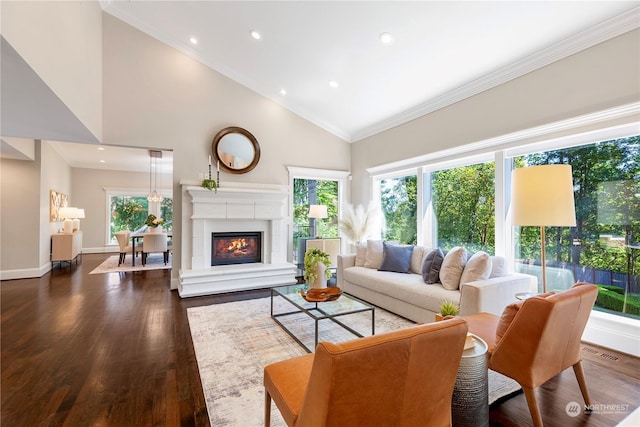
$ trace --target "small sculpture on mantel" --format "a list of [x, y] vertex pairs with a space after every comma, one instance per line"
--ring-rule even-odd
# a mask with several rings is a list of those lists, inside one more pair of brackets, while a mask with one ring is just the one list
[[203, 180], [201, 186], [209, 190], [215, 190], [216, 194], [217, 193], [217, 189], [219, 186], [219, 162], [218, 160], [217, 171], [217, 180], [215, 180], [211, 179], [211, 155], [209, 155], [209, 161], [208, 178]]

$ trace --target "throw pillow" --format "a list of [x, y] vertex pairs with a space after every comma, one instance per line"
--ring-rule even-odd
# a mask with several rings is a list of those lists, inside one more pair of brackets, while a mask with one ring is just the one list
[[464, 247], [459, 246], [453, 248], [445, 255], [440, 272], [440, 280], [444, 288], [448, 290], [455, 290], [459, 288], [460, 281], [467, 259], [467, 253]]
[[[499, 320], [496, 330], [496, 343], [498, 343], [504, 335], [524, 302], [525, 301], [519, 301], [506, 306]], [[542, 299], [555, 294], [555, 292], [551, 291], [546, 293], [535, 296]]]
[[380, 268], [382, 262], [383, 254], [383, 246], [381, 240], [367, 240], [367, 250], [364, 267], [369, 268], [376, 269]]
[[472, 255], [465, 265], [460, 280], [460, 285], [478, 280], [489, 279], [492, 269], [492, 261], [490, 256], [486, 252], [480, 251]]
[[439, 273], [440, 275], [441, 266], [444, 259], [444, 255], [441, 249], [438, 248], [431, 251], [426, 256], [422, 265], [422, 271], [421, 271], [424, 282], [428, 284], [434, 284], [440, 282]]
[[507, 276], [508, 272], [505, 258], [500, 256], [491, 256], [492, 263], [492, 267], [491, 271], [490, 278]]
[[422, 265], [425, 254], [428, 253], [426, 249], [421, 246], [414, 246], [411, 258], [411, 273], [421, 274]]
[[412, 254], [414, 247], [413, 245], [393, 245], [383, 241], [383, 257], [381, 265], [379, 269], [381, 271], [388, 271], [402, 273], [410, 273], [411, 262]]
[[367, 250], [367, 243], [365, 242], [359, 242], [357, 243], [356, 244], [356, 251], [355, 266], [363, 267], [365, 263]]

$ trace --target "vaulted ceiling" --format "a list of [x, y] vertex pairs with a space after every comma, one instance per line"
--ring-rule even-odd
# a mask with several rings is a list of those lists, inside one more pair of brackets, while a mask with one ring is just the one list
[[[640, 22], [637, 1], [282, 1], [111, 1], [102, 3], [105, 11], [194, 58], [348, 141], [354, 141], [410, 120], [524, 74], [638, 26]], [[386, 32], [392, 41], [385, 45], [379, 37]]]
[[[116, 1], [102, 0], [103, 10], [255, 91], [347, 141], [353, 142], [444, 107], [640, 26], [640, 7], [637, 1], [425, 1], [421, 2], [383, 1], [329, 2], [300, 1], [266, 2], [223, 1]], [[2, 92], [3, 136], [24, 136], [21, 125], [48, 131], [28, 137], [62, 141], [92, 141], [93, 136], [43, 83], [2, 38]], [[95, 148], [59, 145], [55, 148], [75, 167], [86, 167], [95, 161]], [[134, 157], [139, 157], [140, 171], [148, 167], [148, 152], [137, 149]], [[6, 138], [0, 140], [3, 155], [11, 151]], [[383, 44], [380, 35], [390, 34], [391, 43]], [[114, 146], [112, 156], [122, 156]], [[260, 33], [260, 39], [253, 38], [253, 31]]]

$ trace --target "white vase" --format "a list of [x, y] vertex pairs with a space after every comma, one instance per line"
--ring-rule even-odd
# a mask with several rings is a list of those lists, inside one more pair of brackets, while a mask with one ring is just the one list
[[317, 264], [316, 271], [316, 277], [313, 282], [309, 284], [309, 288], [314, 289], [327, 288], [327, 280], [325, 276], [325, 272], [326, 268], [325, 264], [321, 262]]
[[152, 233], [162, 233], [163, 231], [163, 230], [162, 226], [159, 226], [155, 227], [149, 227], [149, 232]]

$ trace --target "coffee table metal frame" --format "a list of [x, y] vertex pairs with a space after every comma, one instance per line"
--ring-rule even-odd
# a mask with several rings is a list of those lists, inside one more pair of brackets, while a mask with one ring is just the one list
[[[335, 301], [319, 302], [307, 302], [300, 294], [300, 290], [307, 290], [308, 286], [300, 284], [271, 288], [271, 318], [289, 335], [309, 353], [313, 352], [317, 346], [319, 339], [318, 332], [318, 325], [320, 320], [329, 319], [357, 337], [363, 337], [363, 335], [339, 320], [338, 317], [369, 311], [371, 312], [371, 335], [375, 335], [375, 307], [360, 300], [352, 296], [343, 293], [339, 299]], [[314, 333], [315, 341], [313, 350], [306, 346], [284, 323], [280, 321], [281, 317], [293, 315], [303, 313], [314, 320]], [[274, 296], [279, 296], [297, 308], [297, 310], [280, 313], [274, 313]], [[329, 303], [334, 307], [340, 303], [340, 299], [347, 299], [356, 302], [357, 308], [341, 310], [334, 312], [325, 309]]]

